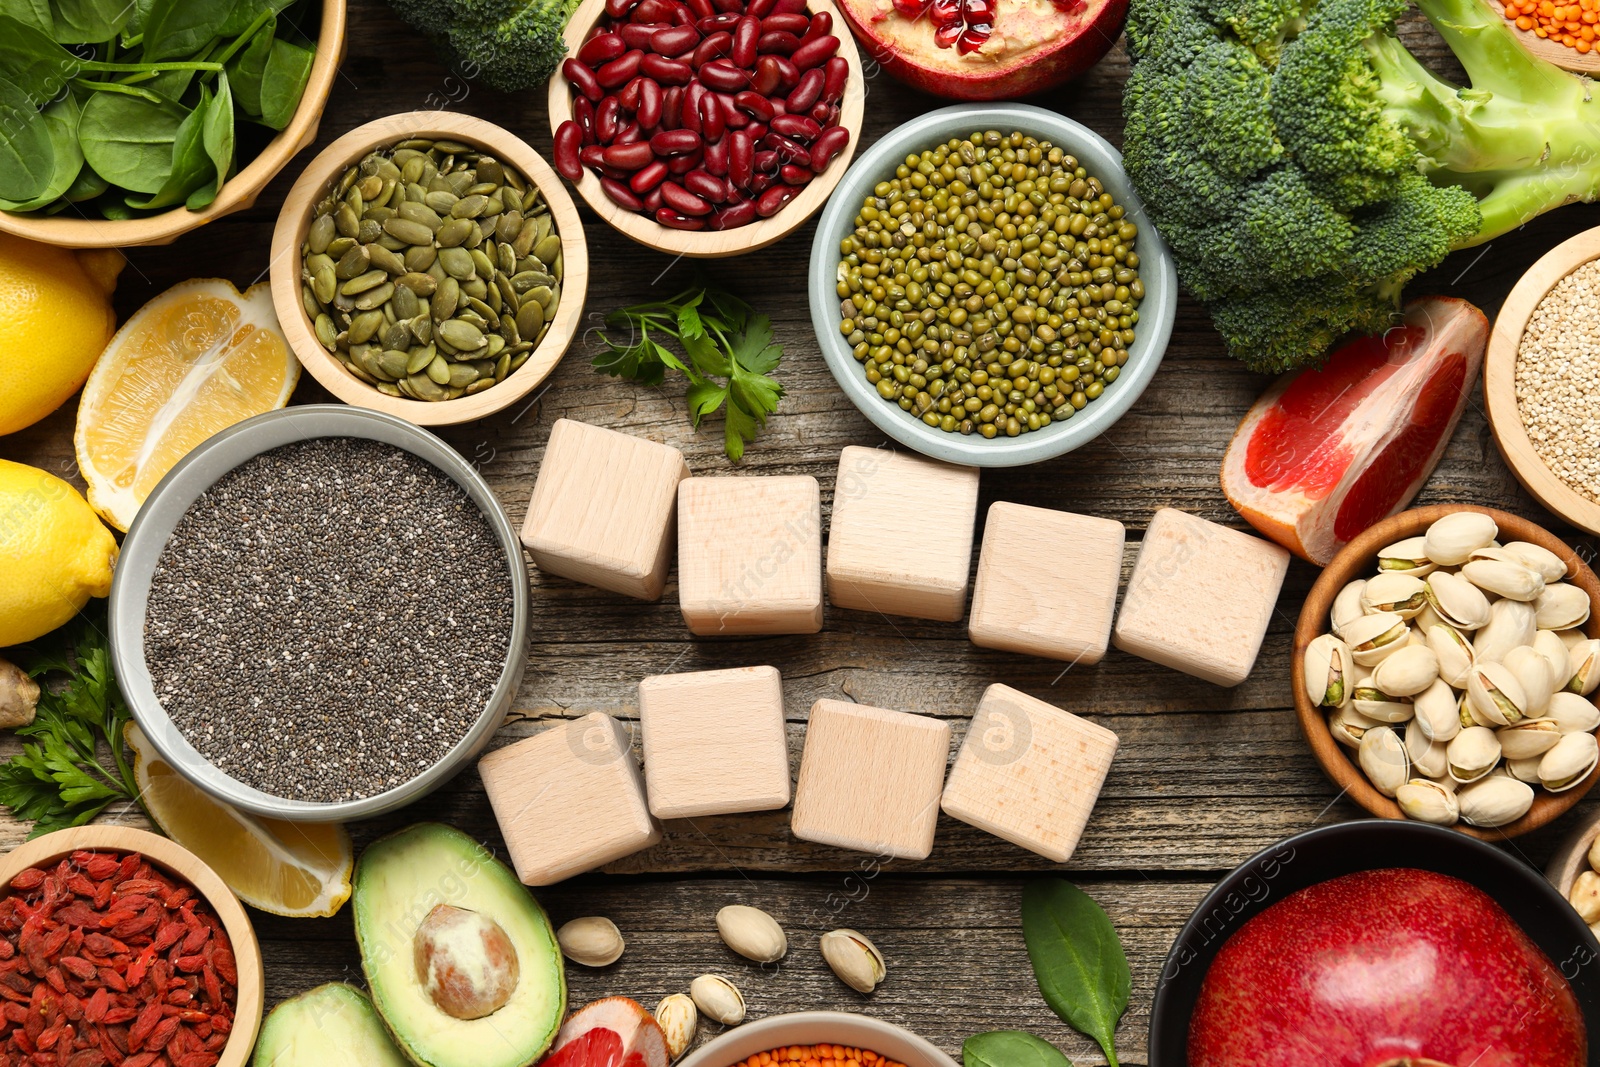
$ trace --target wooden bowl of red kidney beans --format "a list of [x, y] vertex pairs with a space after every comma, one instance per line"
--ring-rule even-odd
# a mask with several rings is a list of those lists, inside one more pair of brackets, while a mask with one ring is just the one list
[[193, 854], [165, 837], [128, 827], [92, 825], [57, 831], [29, 841], [0, 859], [0, 1063], [117, 1064], [123, 1067], [243, 1067], [250, 1057], [263, 1009], [263, 969], [257, 941], [244, 909], [219, 877]]
[[565, 30], [569, 55], [550, 83], [549, 110], [554, 133], [553, 165], [609, 224], [643, 245], [680, 256], [724, 258], [764, 247], [791, 233], [821, 208], [849, 165], [861, 126], [865, 91], [860, 59], [854, 40], [831, 0], [583, 0]]

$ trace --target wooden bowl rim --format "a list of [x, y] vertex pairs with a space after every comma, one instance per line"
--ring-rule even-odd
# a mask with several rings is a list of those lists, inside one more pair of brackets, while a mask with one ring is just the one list
[[1509, 20], [1508, 21], [1520, 45], [1534, 56], [1545, 60], [1567, 71], [1589, 75], [1600, 73], [1600, 50], [1592, 50], [1586, 55], [1564, 45], [1539, 37], [1532, 30], [1522, 30]]
[[[1499, 524], [1502, 540], [1524, 540], [1546, 547], [1568, 562], [1568, 580], [1588, 593], [1594, 609], [1585, 631], [1591, 636], [1600, 636], [1600, 580], [1569, 545], [1530, 520], [1500, 510], [1473, 505], [1430, 505], [1407, 510], [1376, 523], [1343, 547], [1321, 574], [1306, 597], [1295, 631], [1291, 664], [1291, 682], [1299, 728], [1326, 776], [1366, 811], [1382, 818], [1405, 819], [1397, 803], [1377, 791], [1328, 730], [1324, 713], [1312, 705], [1303, 685], [1304, 651], [1311, 641], [1325, 632], [1333, 599], [1348, 582], [1368, 574], [1377, 552], [1388, 545], [1422, 532], [1430, 523], [1450, 513], [1469, 511], [1489, 515]], [[1533, 806], [1523, 817], [1501, 828], [1479, 829], [1459, 823], [1451, 829], [1491, 842], [1516, 837], [1542, 827], [1574, 807], [1600, 778], [1599, 765], [1581, 783], [1558, 795], [1537, 789]]]
[[0, 886], [5, 886], [24, 869], [53, 863], [77, 850], [110, 850], [140, 853], [194, 887], [218, 915], [230, 939], [239, 975], [234, 1027], [221, 1054], [217, 1067], [241, 1067], [248, 1062], [262, 1019], [264, 1004], [264, 966], [253, 926], [238, 899], [217, 874], [195, 854], [169, 838], [137, 828], [108, 824], [92, 824], [55, 831], [23, 843], [0, 860]]
[[264, 188], [299, 152], [314, 141], [336, 75], [346, 49], [347, 0], [324, 0], [314, 60], [303, 95], [289, 125], [277, 134], [251, 162], [227, 181], [214, 202], [202, 211], [191, 211], [183, 205], [157, 215], [127, 220], [26, 216], [0, 212], [0, 231], [50, 245], [71, 248], [112, 248], [169, 244], [182, 235], [229, 214], [251, 207]]
[[1566, 836], [1553, 854], [1545, 870], [1546, 877], [1563, 897], [1567, 897], [1579, 873], [1588, 868], [1587, 854], [1591, 846], [1600, 835], [1600, 811], [1593, 811]]
[[[323, 387], [347, 404], [385, 412], [424, 426], [452, 425], [484, 418], [518, 402], [548, 377], [578, 335], [587, 293], [589, 271], [586, 239], [577, 207], [556, 173], [532, 147], [505, 128], [475, 117], [444, 111], [401, 112], [363, 124], [333, 141], [306, 166], [282, 205], [272, 238], [270, 284], [279, 323], [299, 361]], [[464, 140], [487, 148], [514, 166], [544, 194], [561, 237], [564, 268], [562, 300], [544, 340], [532, 352], [525, 364], [496, 386], [476, 395], [435, 402], [388, 397], [353, 375], [319, 341], [302, 305], [299, 255], [316, 201], [343, 170], [374, 148], [411, 137], [442, 137]]]
[[[834, 33], [841, 43], [838, 53], [851, 67], [838, 123], [850, 131], [850, 140], [827, 168], [805, 185], [800, 195], [771, 217], [726, 231], [685, 231], [667, 227], [639, 213], [628, 211], [609, 199], [594, 172], [587, 167], [575, 186], [588, 204], [608, 224], [637, 243], [662, 252], [692, 258], [718, 258], [738, 255], [768, 247], [801, 227], [822, 208], [848, 168], [857, 148], [863, 125], [866, 88], [859, 50], [840, 9], [832, 0], [806, 0], [812, 12], [826, 11], [834, 18]], [[605, 0], [583, 0], [566, 26], [565, 39], [569, 55], [575, 55], [590, 32], [605, 14]], [[548, 108], [552, 133], [573, 116], [570, 83], [559, 68], [549, 81]]]
[[1537, 305], [1558, 282], [1589, 261], [1600, 258], [1600, 226], [1571, 237], [1545, 254], [1523, 274], [1506, 298], [1498, 314], [1488, 344], [1483, 369], [1483, 389], [1489, 424], [1500, 452], [1520, 483], [1549, 511], [1591, 533], [1600, 534], [1600, 505], [1578, 493], [1554, 474], [1536, 452], [1521, 419], [1516, 396], [1514, 374], [1521, 338]]

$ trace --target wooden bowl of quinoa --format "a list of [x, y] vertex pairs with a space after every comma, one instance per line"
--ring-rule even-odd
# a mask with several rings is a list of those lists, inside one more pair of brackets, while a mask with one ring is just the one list
[[1523, 486], [1551, 512], [1589, 533], [1600, 534], [1600, 279], [1600, 227], [1572, 237], [1543, 256], [1520, 279], [1504, 303], [1494, 325], [1484, 363], [1484, 392], [1490, 426], [1504, 459]]

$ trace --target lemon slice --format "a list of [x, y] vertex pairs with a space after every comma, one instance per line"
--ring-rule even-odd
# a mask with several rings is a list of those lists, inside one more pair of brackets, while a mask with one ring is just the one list
[[195, 279], [178, 284], [145, 304], [114, 335], [87, 381], [80, 400], [74, 444], [91, 505], [114, 527], [125, 531], [150, 491], [178, 460], [213, 434], [249, 417], [286, 405], [301, 371], [278, 324], [267, 282], [241, 293], [226, 279]]
[[135, 756], [135, 779], [147, 811], [166, 834], [204, 860], [246, 904], [273, 914], [292, 917], [323, 917], [335, 915], [352, 894], [353, 853], [350, 839], [342, 824], [298, 823], [255, 817], [215, 800], [182, 778], [159, 756], [137, 725], [130, 722], [123, 733]]

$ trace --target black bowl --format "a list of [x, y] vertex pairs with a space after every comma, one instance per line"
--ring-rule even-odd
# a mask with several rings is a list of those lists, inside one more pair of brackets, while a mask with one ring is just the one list
[[1353, 872], [1394, 867], [1420, 868], [1459, 878], [1486, 892], [1501, 905], [1566, 976], [1583, 1011], [1592, 1047], [1600, 1042], [1600, 943], [1557, 891], [1536, 870], [1494, 846], [1447, 829], [1418, 822], [1374, 819], [1348, 822], [1307, 831], [1260, 852], [1227, 876], [1207, 895], [1180, 932], [1168, 956], [1154, 997], [1148, 1048], [1149, 1067], [1187, 1067], [1188, 1024], [1205, 975], [1222, 944], [1249, 919], [1292, 892]]

